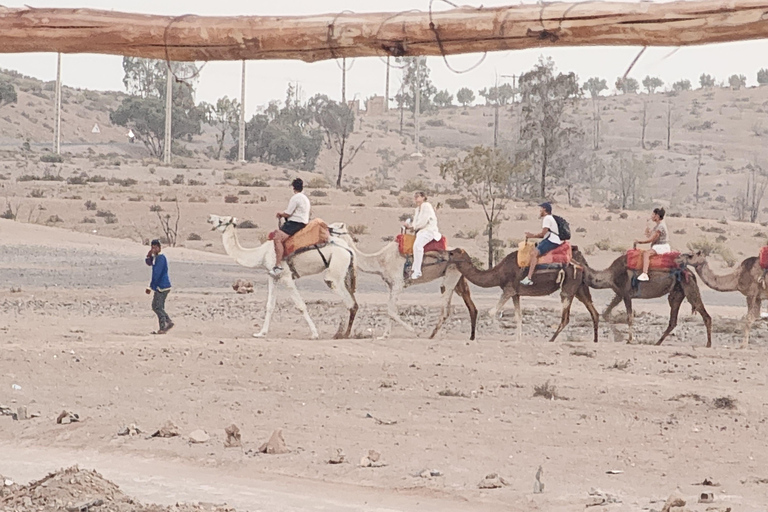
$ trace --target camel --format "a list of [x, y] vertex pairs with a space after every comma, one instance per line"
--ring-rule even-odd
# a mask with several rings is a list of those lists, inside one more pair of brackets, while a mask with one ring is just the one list
[[604, 313], [604, 319], [610, 322], [611, 313], [614, 307], [623, 301], [627, 310], [628, 336], [628, 344], [633, 342], [633, 321], [632, 298], [653, 299], [667, 295], [670, 308], [670, 317], [668, 326], [656, 344], [660, 345], [677, 325], [679, 310], [683, 300], [687, 298], [694, 311], [701, 315], [707, 330], [707, 348], [711, 347], [711, 319], [702, 301], [695, 275], [683, 269], [679, 272], [653, 270], [649, 272], [650, 281], [637, 283], [637, 288], [633, 287], [632, 271], [627, 269], [626, 255], [619, 256], [606, 270], [597, 271], [590, 268], [582, 254], [574, 251], [574, 261], [584, 267], [586, 282], [589, 287], [597, 289], [612, 289], [616, 294], [607, 307]]
[[746, 297], [748, 309], [745, 319], [744, 336], [740, 349], [748, 347], [751, 327], [755, 320], [760, 317], [762, 299], [768, 299], [768, 292], [765, 281], [765, 271], [761, 268], [757, 257], [746, 258], [734, 272], [726, 275], [716, 275], [709, 266], [705, 255], [701, 251], [691, 254], [682, 254], [677, 260], [679, 264], [692, 266], [705, 284], [714, 290], [723, 292], [738, 291]]
[[443, 299], [440, 318], [429, 338], [434, 338], [450, 314], [450, 305], [454, 291], [461, 296], [469, 312], [471, 323], [470, 341], [475, 339], [478, 312], [472, 300], [468, 284], [457, 269], [445, 260], [430, 253], [425, 254], [422, 277], [414, 281], [405, 279], [403, 273], [406, 257], [400, 254], [398, 244], [392, 241], [375, 253], [371, 254], [360, 251], [357, 247], [355, 241], [348, 231], [345, 223], [334, 223], [329, 226], [332, 236], [342, 238], [355, 254], [355, 265], [363, 272], [379, 275], [389, 288], [388, 313], [388, 320], [381, 339], [389, 337], [393, 320], [411, 332], [415, 329], [400, 317], [397, 310], [397, 299], [404, 289], [413, 284], [422, 284], [442, 278], [441, 291]]
[[[469, 255], [462, 249], [449, 250], [449, 261], [454, 264], [465, 278], [471, 283], [484, 288], [498, 287], [502, 288], [502, 295], [498, 302], [489, 312], [492, 317], [498, 319], [498, 315], [509, 298], [513, 300], [517, 325], [517, 340], [522, 341], [522, 314], [520, 303], [520, 296], [546, 296], [560, 289], [562, 306], [561, 322], [549, 341], [553, 342], [569, 322], [571, 305], [574, 297], [583, 303], [589, 312], [593, 322], [594, 342], [598, 342], [598, 329], [599, 315], [592, 302], [590, 291], [584, 282], [583, 270], [577, 266], [567, 265], [564, 269], [538, 270], [534, 275], [534, 285], [526, 286], [519, 282], [526, 275], [517, 263], [517, 251], [512, 252], [490, 270], [480, 270], [475, 267]], [[574, 254], [579, 251], [574, 247]]]
[[[319, 249], [313, 249], [295, 254], [291, 257], [291, 266], [299, 277], [324, 273], [323, 277], [327, 286], [341, 298], [349, 313], [348, 319], [343, 319], [334, 338], [349, 338], [358, 307], [354, 294], [356, 286], [356, 275], [353, 252], [343, 241], [335, 240]], [[273, 245], [270, 241], [254, 248], [243, 248], [239, 243], [236, 231], [236, 217], [210, 215], [208, 222], [212, 225], [212, 229], [222, 233], [222, 240], [225, 250], [238, 264], [250, 268], [261, 268], [268, 270], [274, 268], [276, 257]], [[290, 290], [291, 298], [297, 308], [303, 315], [311, 331], [312, 339], [319, 339], [319, 334], [306, 306], [297, 289], [291, 271], [285, 271], [277, 280], [270, 278], [268, 282], [268, 295], [265, 319], [261, 331], [252, 336], [259, 338], [267, 336], [271, 319], [276, 303], [275, 285], [279, 280]]]

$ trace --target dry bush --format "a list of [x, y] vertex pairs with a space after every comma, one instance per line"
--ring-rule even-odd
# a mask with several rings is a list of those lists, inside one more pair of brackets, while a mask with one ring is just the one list
[[468, 398], [468, 395], [460, 391], [456, 390], [445, 389], [438, 392], [438, 395], [444, 397], [455, 397]]
[[95, 210], [97, 209], [97, 205], [94, 201], [90, 200], [89, 200], [84, 203], [86, 210], [91, 211]]
[[329, 184], [327, 180], [323, 177], [314, 177], [310, 179], [305, 183], [306, 188], [318, 189], [325, 188], [329, 188]]
[[551, 381], [547, 381], [543, 384], [537, 385], [534, 386], [534, 390], [533, 397], [542, 397], [549, 400], [564, 399], [558, 392], [556, 387], [549, 382]]
[[593, 358], [595, 357], [595, 353], [591, 351], [582, 349], [577, 349], [570, 352], [570, 355], [587, 357], [589, 358]]
[[453, 209], [468, 209], [470, 207], [466, 198], [460, 197], [462, 198], [449, 198], [445, 200], [446, 204]]
[[187, 240], [190, 241], [198, 241], [202, 240], [202, 236], [196, 233], [191, 233], [187, 236]]
[[258, 228], [258, 225], [253, 222], [249, 220], [245, 220], [237, 224], [237, 228], [244, 229], [254, 229]]
[[81, 223], [90, 224], [94, 224], [96, 223], [96, 219], [91, 217], [84, 217], [81, 222]]
[[34, 198], [44, 198], [45, 194], [44, 190], [40, 189], [34, 189], [29, 193], [29, 197]]
[[310, 191], [309, 195], [313, 197], [325, 197], [329, 194], [323, 190], [313, 190], [311, 191]]
[[352, 235], [363, 235], [367, 233], [368, 231], [368, 225], [358, 224], [356, 225], [349, 225], [348, 228], [348, 232]]
[[616, 360], [612, 365], [608, 367], [608, 369], [625, 370], [631, 365], [631, 361], [629, 360], [621, 360], [623, 361]]
[[236, 195], [233, 195], [229, 194], [231, 195], [226, 195], [224, 198], [224, 202], [227, 203], [238, 203], [239, 199], [240, 198]]
[[736, 400], [730, 397], [719, 397], [713, 400], [713, 406], [718, 409], [723, 409], [732, 410], [736, 408]]

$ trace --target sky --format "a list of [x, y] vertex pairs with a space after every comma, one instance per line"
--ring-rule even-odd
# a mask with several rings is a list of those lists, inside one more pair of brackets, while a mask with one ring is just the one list
[[[428, 58], [432, 81], [438, 89], [448, 89], [453, 95], [461, 86], [476, 90], [493, 85], [498, 74], [500, 83], [511, 80], [503, 75], [518, 75], [531, 69], [541, 56], [551, 56], [560, 71], [574, 71], [582, 82], [593, 76], [606, 78], [611, 89], [617, 77], [623, 75], [639, 51], [639, 47], [576, 47], [570, 48], [537, 49], [489, 53], [481, 64], [467, 73], [458, 74], [447, 67], [441, 56]], [[168, 15], [194, 14], [203, 15], [290, 15], [334, 13], [352, 9], [356, 12], [399, 11], [416, 9], [429, 10], [429, 0], [390, 0], [386, 3], [367, 0], [291, 0], [285, 3], [260, 0], [130, 0], [4, 0], [5, 7], [82, 7]], [[725, 82], [731, 74], [745, 74], [748, 85], [756, 85], [756, 72], [763, 67], [768, 67], [768, 40], [678, 48], [648, 48], [629, 74], [640, 81], [647, 75], [660, 76], [667, 86], [680, 79], [688, 79], [696, 87], [700, 76], [704, 71]], [[250, 115], [273, 99], [284, 99], [288, 82], [298, 83], [305, 99], [320, 92], [338, 100], [341, 96], [341, 63], [331, 60], [310, 64], [298, 61], [250, 61], [247, 65], [246, 113]], [[67, 55], [62, 56], [62, 80], [66, 86], [100, 90], [123, 90], [121, 57], [89, 54]], [[196, 95], [198, 101], [214, 102], [222, 96], [239, 97], [241, 62], [209, 62], [201, 72]], [[386, 65], [384, 59], [373, 57], [347, 60], [347, 98], [365, 99], [375, 94], [384, 95]], [[0, 68], [12, 69], [46, 81], [56, 79], [56, 54], [0, 54]], [[469, 69], [482, 58], [482, 53], [447, 57], [454, 70]], [[400, 70], [391, 69], [390, 94], [394, 95], [399, 85]], [[485, 7], [513, 4], [513, 0], [481, 0]], [[434, 0], [433, 10], [451, 8], [440, 0]]]

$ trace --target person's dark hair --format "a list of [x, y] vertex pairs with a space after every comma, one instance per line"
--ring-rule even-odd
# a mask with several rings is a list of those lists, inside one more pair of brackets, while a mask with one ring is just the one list
[[653, 213], [659, 216], [659, 218], [663, 220], [665, 216], [665, 209], [662, 207], [658, 208], [654, 208]]
[[157, 239], [155, 239], [151, 241], [151, 246], [161, 246], [161, 244], [159, 240]]
[[552, 207], [551, 203], [547, 202], [546, 202], [539, 204], [539, 207], [543, 208], [547, 213], [547, 214], [551, 214], [552, 212]]
[[293, 189], [299, 192], [303, 192], [303, 180], [299, 178], [297, 178], [292, 181], [291, 185]]
[[425, 202], [427, 199], [427, 195], [422, 191], [416, 191], [414, 194], [414, 196], [418, 196], [424, 198]]

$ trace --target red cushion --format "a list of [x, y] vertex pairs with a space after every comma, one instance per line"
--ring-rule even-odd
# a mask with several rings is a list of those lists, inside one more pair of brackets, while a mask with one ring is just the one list
[[537, 261], [537, 265], [554, 264], [568, 264], [572, 258], [572, 246], [566, 241], [561, 244], [556, 248], [542, 256]]
[[765, 247], [761, 247], [759, 255], [759, 263], [761, 268], [764, 269], [768, 269], [768, 246], [763, 246]]
[[435, 241], [431, 241], [425, 245], [424, 252], [437, 251], [445, 251], [447, 248], [447, 239], [444, 235], [440, 240]]
[[[673, 251], [662, 255], [653, 255], [650, 259], [650, 263], [649, 270], [668, 270], [676, 268], [679, 266], [675, 260], [680, 256], [680, 252]], [[637, 270], [642, 270], [643, 262], [642, 250], [636, 249], [629, 249], [626, 254], [627, 260], [627, 265], [628, 269]]]

